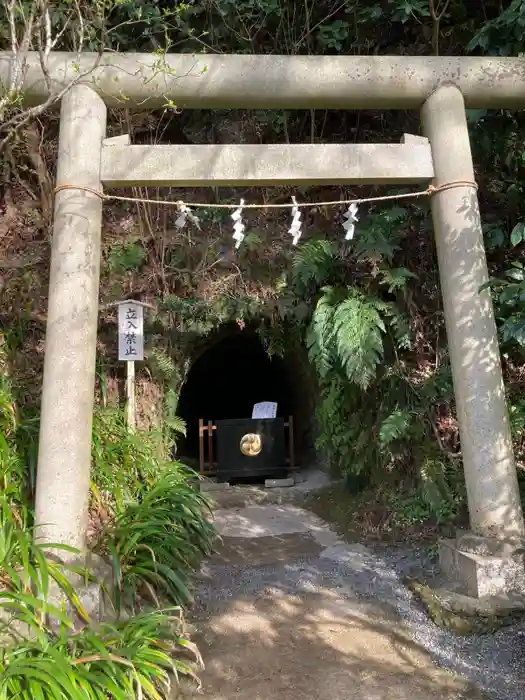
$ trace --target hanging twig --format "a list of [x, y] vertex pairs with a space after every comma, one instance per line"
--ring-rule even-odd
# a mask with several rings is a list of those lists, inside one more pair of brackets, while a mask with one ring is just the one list
[[439, 56], [440, 23], [442, 19], [447, 11], [450, 4], [450, 0], [443, 0], [442, 2], [439, 0], [429, 0], [429, 8], [432, 21], [432, 44], [435, 56]]

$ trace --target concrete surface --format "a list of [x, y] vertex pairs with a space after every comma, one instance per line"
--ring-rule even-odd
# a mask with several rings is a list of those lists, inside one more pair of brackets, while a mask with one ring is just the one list
[[[520, 700], [522, 677], [505, 654], [508, 636], [494, 640], [475, 638], [470, 645], [433, 626], [418, 607], [388, 560], [359, 544], [346, 544], [321, 520], [297, 506], [289, 505], [254, 505], [237, 509], [220, 509], [215, 512], [216, 524], [223, 540], [218, 552], [202, 567], [192, 621], [195, 638], [206, 661], [201, 698], [212, 700], [419, 700]], [[449, 669], [437, 668], [436, 661]], [[505, 651], [494, 650], [495, 643]]]
[[199, 490], [202, 492], [212, 492], [230, 490], [230, 482], [218, 482], [208, 479], [199, 482]]
[[293, 533], [310, 535], [320, 544], [325, 547], [339, 543], [338, 536], [324, 523], [312, 514], [296, 506], [291, 505], [277, 506], [252, 505], [241, 509], [222, 509], [215, 512], [214, 521], [220, 535], [224, 538], [254, 538], [271, 536], [276, 537]]
[[85, 546], [88, 517], [97, 330], [101, 234], [102, 200], [94, 194], [73, 188], [76, 184], [100, 191], [100, 154], [106, 128], [106, 107], [101, 98], [88, 86], [80, 84], [73, 87], [62, 99], [56, 182], [57, 186], [74, 186], [56, 193], [53, 229], [46, 334], [36, 492], [36, 537], [41, 541], [64, 544], [83, 550]]
[[201, 482], [201, 491], [207, 491], [217, 508], [238, 508], [250, 505], [271, 504], [277, 505], [285, 503], [292, 503], [301, 504], [309, 495], [329, 486], [333, 482], [330, 476], [324, 471], [316, 467], [312, 467], [295, 472], [293, 476], [295, 484], [291, 486], [267, 488], [263, 485], [227, 485], [227, 488], [220, 488], [224, 484], [218, 484], [215, 489], [203, 484], [213, 484], [213, 481]]
[[[81, 72], [109, 106], [121, 107], [124, 99], [127, 108], [141, 110], [163, 108], [170, 99], [180, 108], [197, 109], [261, 108], [266, 109], [419, 109], [424, 100], [441, 84], [456, 84], [463, 93], [468, 108], [517, 108], [525, 106], [525, 60], [521, 57], [436, 56], [270, 55], [167, 54], [161, 57], [154, 53], [106, 53], [100, 62], [97, 54], [83, 51], [79, 57], [76, 53], [52, 52], [46, 60], [46, 72], [56, 90], [70, 83]], [[49, 91], [37, 52], [29, 52], [23, 57], [26, 65], [24, 98], [31, 103], [45, 102]], [[15, 59], [11, 51], [0, 52], [0, 85], [10, 85]]]
[[[479, 289], [489, 280], [477, 194], [474, 187], [466, 185], [440, 191], [431, 197], [431, 203], [449, 352], [453, 377], [471, 528], [475, 534], [490, 538], [524, 537], [525, 531], [503, 382], [498, 341], [490, 291]], [[434, 163], [436, 186], [452, 183], [475, 183], [475, 177], [463, 96], [457, 86], [441, 86], [428, 99], [422, 107], [423, 132], [431, 144]]]
[[292, 477], [277, 479], [266, 479], [264, 484], [266, 488], [289, 487], [295, 486], [295, 480], [293, 476]]
[[395, 184], [428, 183], [434, 175], [430, 148], [427, 142], [414, 144], [313, 144], [220, 145], [216, 144], [198, 145], [140, 145], [103, 147], [102, 152], [101, 180], [107, 187], [146, 186], [200, 187], [205, 186], [242, 186], [325, 184]]
[[442, 572], [453, 583], [457, 584], [457, 590], [465, 595], [480, 598], [491, 596], [505, 595], [511, 593], [525, 593], [525, 569], [523, 552], [516, 557], [511, 553], [505, 553], [504, 548], [501, 554], [497, 553], [488, 554], [462, 550], [456, 539], [442, 540], [439, 544], [439, 561]]

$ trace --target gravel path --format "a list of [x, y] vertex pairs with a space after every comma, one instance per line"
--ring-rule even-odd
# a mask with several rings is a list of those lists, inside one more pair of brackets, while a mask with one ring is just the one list
[[[223, 551], [205, 566], [198, 588], [196, 615], [205, 614], [224, 607], [225, 603], [248, 598], [255, 599], [272, 591], [289, 596], [303, 596], [329, 590], [345, 601], [378, 602], [392, 607], [403, 621], [411, 639], [430, 653], [436, 665], [453, 671], [472, 682], [492, 700], [520, 700], [525, 698], [525, 626], [508, 627], [490, 635], [476, 635], [464, 638], [439, 629], [427, 618], [400, 579], [406, 574], [419, 574], [430, 570], [436, 564], [426, 550], [397, 547], [383, 547], [372, 550], [362, 545], [345, 543], [313, 515], [293, 506], [253, 506], [235, 511], [219, 511], [216, 515], [219, 530], [225, 538]], [[315, 540], [315, 547], [297, 544], [295, 551], [290, 551], [290, 544], [280, 556], [278, 542], [282, 544], [289, 536]], [[242, 551], [250, 541], [252, 549], [246, 557]]]
[[410, 591], [401, 583], [401, 579], [408, 574], [419, 576], [432, 573], [437, 567], [436, 559], [425, 549], [410, 549], [406, 547], [381, 547], [367, 556], [367, 569], [374, 583], [368, 590], [362, 576], [355, 577], [349, 572], [354, 587], [363, 594], [385, 599], [394, 604], [400, 615], [407, 625], [414, 640], [428, 650], [437, 664], [454, 671], [471, 680], [494, 700], [522, 700], [525, 696], [525, 625], [521, 624], [503, 628], [495, 633], [462, 637], [441, 629], [431, 622], [414, 599]]

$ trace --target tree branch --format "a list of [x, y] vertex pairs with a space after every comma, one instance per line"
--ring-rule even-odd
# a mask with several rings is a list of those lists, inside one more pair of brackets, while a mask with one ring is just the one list
[[[74, 12], [65, 17], [64, 25], [53, 37], [49, 0], [34, 0], [28, 19], [24, 19], [22, 39], [18, 41], [17, 22], [17, 0], [3, 0], [10, 30], [12, 61], [12, 67], [10, 84], [4, 95], [0, 100], [0, 132], [6, 135], [0, 140], [0, 154], [22, 128], [62, 99], [71, 88], [86, 78], [99, 66], [103, 53], [102, 45], [92, 66], [85, 71], [78, 73], [69, 83], [58, 90], [54, 88], [48, 65], [50, 54], [71, 24], [74, 15], [78, 25], [77, 48], [78, 64], [84, 48], [86, 32], [86, 23], [78, 0], [73, 0]], [[18, 111], [6, 120], [5, 115], [10, 107], [15, 107], [23, 89], [26, 72], [26, 61], [27, 51], [36, 43], [40, 65], [49, 95], [43, 103], [22, 111]]]
[[429, 8], [432, 21], [432, 44], [435, 55], [439, 55], [440, 22], [447, 11], [450, 4], [450, 0], [429, 0]]

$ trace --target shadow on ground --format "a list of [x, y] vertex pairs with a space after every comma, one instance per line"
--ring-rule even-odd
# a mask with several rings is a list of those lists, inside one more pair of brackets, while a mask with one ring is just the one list
[[[194, 637], [206, 662], [201, 697], [211, 700], [399, 700], [484, 700], [488, 697], [454, 674], [434, 666], [429, 654], [413, 641], [393, 606], [380, 600], [363, 598], [363, 591], [354, 595], [334, 563], [323, 556], [324, 546], [320, 533], [299, 532], [268, 536], [259, 527], [258, 536], [249, 536], [247, 525], [256, 510], [239, 511], [235, 516], [236, 527], [246, 536], [224, 538], [216, 555], [208, 563], [203, 573], [193, 618]], [[275, 524], [277, 519], [298, 517], [301, 511], [275, 508], [270, 513]], [[231, 518], [225, 517], [222, 523], [223, 530], [234, 527]], [[304, 514], [305, 524], [317, 525]], [[370, 594], [376, 585], [370, 577]]]
[[255, 599], [241, 598], [233, 601], [195, 621], [197, 630], [196, 639], [207, 662], [203, 678], [204, 697], [216, 700], [349, 700], [480, 700], [485, 697], [471, 686], [448, 672], [434, 667], [428, 655], [409, 639], [394, 611], [377, 603], [342, 600], [335, 592], [327, 590], [299, 595], [291, 595], [274, 588], [266, 588]]

